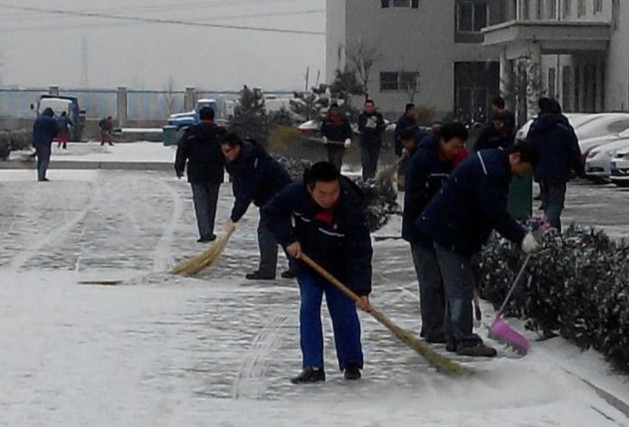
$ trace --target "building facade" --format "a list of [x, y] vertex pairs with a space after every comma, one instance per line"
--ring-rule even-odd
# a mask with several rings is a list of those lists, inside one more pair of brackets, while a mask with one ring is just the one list
[[369, 94], [384, 112], [400, 113], [405, 103], [412, 99], [417, 104], [434, 108], [438, 116], [450, 115], [461, 120], [481, 119], [486, 115], [488, 102], [494, 94], [501, 93], [518, 113], [520, 122], [536, 113], [536, 100], [542, 95], [554, 97], [560, 101], [567, 112], [629, 111], [629, 1], [616, 0], [327, 0], [326, 74], [328, 82], [333, 81], [335, 69], [346, 67], [355, 68], [361, 47], [380, 47], [368, 81]]

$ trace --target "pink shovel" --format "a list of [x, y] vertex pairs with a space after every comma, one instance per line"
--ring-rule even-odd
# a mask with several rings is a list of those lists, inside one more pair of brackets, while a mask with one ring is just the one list
[[511, 328], [501, 317], [501, 316], [527, 265], [532, 254], [528, 254], [519, 271], [505, 299], [497, 313], [495, 318], [492, 324], [489, 328], [489, 337], [511, 347], [517, 352], [522, 355], [526, 355], [530, 347], [529, 342], [520, 334]]

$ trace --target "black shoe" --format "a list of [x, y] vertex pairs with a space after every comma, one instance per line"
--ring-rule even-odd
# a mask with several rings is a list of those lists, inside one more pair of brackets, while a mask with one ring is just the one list
[[457, 346], [456, 353], [460, 355], [475, 357], [494, 357], [497, 355], [497, 351], [493, 348], [486, 346], [483, 342], [473, 343], [460, 342]]
[[446, 351], [449, 352], [455, 353], [457, 350], [457, 346], [455, 342], [449, 341], [446, 344]]
[[316, 369], [312, 367], [306, 367], [298, 376], [291, 379], [290, 381], [294, 384], [298, 384], [320, 382], [325, 381], [325, 373], [323, 369]]
[[428, 337], [425, 340], [425, 341], [432, 344], [446, 344], [447, 342], [445, 336], [441, 335], [436, 335], [438, 336]]
[[358, 365], [349, 365], [345, 370], [344, 374], [344, 378], [347, 380], [357, 380], [361, 378], [361, 374], [360, 369]]
[[216, 235], [212, 235], [208, 236], [204, 236], [196, 240], [198, 241], [196, 242], [203, 243], [211, 242], [217, 239]]
[[47, 182], [51, 181], [47, 178], [42, 178], [37, 180], [40, 182]]
[[296, 274], [290, 270], [288, 270], [281, 273], [281, 277], [287, 279], [292, 279], [296, 277]]
[[256, 272], [246, 274], [246, 279], [253, 280], [274, 280], [276, 276], [272, 275], [264, 274], [258, 271], [254, 271]]

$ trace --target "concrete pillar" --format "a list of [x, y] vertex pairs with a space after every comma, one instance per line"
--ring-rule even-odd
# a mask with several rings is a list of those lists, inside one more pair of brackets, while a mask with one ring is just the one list
[[514, 107], [513, 85], [513, 66], [511, 61], [507, 57], [506, 53], [506, 49], [503, 49], [500, 56], [500, 74], [499, 91], [501, 95], [505, 100], [507, 104], [507, 108], [513, 111]]
[[542, 72], [541, 49], [539, 44], [535, 43], [530, 43], [529, 46], [526, 71], [527, 76], [526, 80], [527, 114], [527, 118], [531, 119], [536, 117], [538, 112], [538, 101], [541, 95], [542, 81]]
[[184, 103], [184, 111], [189, 112], [187, 111], [191, 111], [195, 108], [196, 100], [196, 92], [195, 87], [190, 87], [190, 86], [185, 88]]
[[49, 88], [49, 94], [55, 96], [59, 96], [59, 86], [57, 85], [50, 85]]
[[117, 115], [118, 127], [124, 127], [127, 125], [128, 107], [127, 88], [122, 86], [117, 88]]

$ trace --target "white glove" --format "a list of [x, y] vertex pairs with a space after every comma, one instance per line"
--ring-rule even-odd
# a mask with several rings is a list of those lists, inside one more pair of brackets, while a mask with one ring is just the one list
[[351, 140], [352, 139], [348, 138], [344, 141], [344, 148], [348, 149], [351, 145]]
[[402, 157], [408, 157], [410, 155], [409, 151], [405, 148], [403, 148], [402, 151]]
[[526, 254], [530, 254], [534, 252], [539, 248], [539, 244], [536, 240], [533, 234], [529, 231], [524, 238], [521, 244], [521, 248]]
[[322, 139], [322, 140], [325, 145], [328, 141], [327, 137], [323, 136]]

